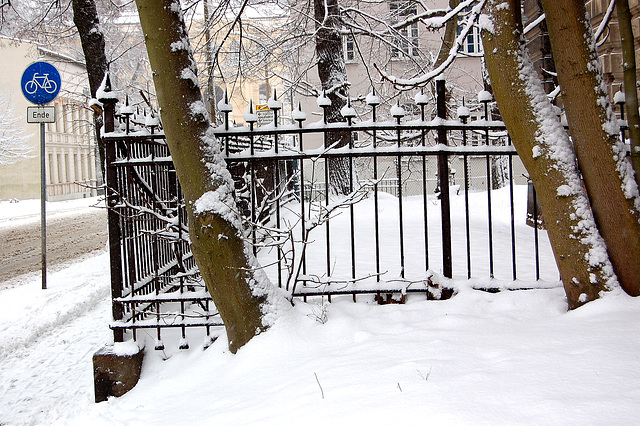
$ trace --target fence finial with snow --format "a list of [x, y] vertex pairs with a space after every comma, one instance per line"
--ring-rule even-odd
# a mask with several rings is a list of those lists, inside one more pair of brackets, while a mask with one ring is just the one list
[[397, 120], [397, 124], [400, 124], [400, 120], [405, 116], [405, 110], [400, 106], [399, 101], [395, 104], [397, 105], [392, 106], [390, 112], [392, 116], [393, 117]]
[[463, 97], [462, 101], [462, 105], [457, 108], [457, 116], [458, 116], [462, 123], [466, 123], [470, 116], [470, 112], [469, 108], [465, 106], [465, 100]]
[[251, 130], [253, 130], [254, 123], [255, 124], [258, 120], [258, 116], [255, 114], [252, 99], [249, 100], [249, 105], [247, 110], [244, 114], [243, 116], [244, 120], [248, 123]]
[[347, 100], [347, 104], [341, 108], [341, 115], [347, 119], [348, 125], [351, 125], [352, 121], [352, 119], [356, 116], [356, 112], [355, 110], [351, 105], [350, 100], [350, 96]]
[[296, 110], [292, 111], [292, 117], [294, 120], [298, 122], [300, 128], [302, 128], [302, 123], [307, 119], [307, 115], [301, 108], [301, 104], [299, 101], [298, 107]]
[[622, 105], [626, 103], [626, 99], [625, 94], [621, 89], [621, 86], [618, 91], [614, 94], [614, 103], [617, 105]]
[[484, 112], [485, 112], [484, 116], [485, 120], [489, 120], [488, 113], [488, 104], [493, 100], [493, 96], [489, 91], [483, 90], [478, 93], [478, 101], [484, 105]]

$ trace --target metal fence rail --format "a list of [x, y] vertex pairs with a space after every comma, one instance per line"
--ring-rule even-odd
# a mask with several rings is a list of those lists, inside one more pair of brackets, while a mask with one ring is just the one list
[[[267, 270], [277, 284], [295, 297], [325, 296], [371, 294], [422, 292], [428, 295], [434, 291], [427, 274], [429, 270], [441, 270], [445, 277], [454, 277], [450, 190], [464, 194], [466, 237], [465, 255], [454, 261], [464, 263], [464, 277], [473, 278], [475, 261], [469, 236], [470, 219], [475, 212], [469, 210], [469, 193], [482, 190], [487, 202], [486, 223], [487, 240], [481, 262], [488, 262], [487, 275], [493, 278], [495, 258], [493, 237], [492, 196], [497, 179], [510, 190], [510, 222], [508, 228], [498, 230], [511, 236], [510, 259], [513, 280], [518, 279], [513, 191], [516, 180], [523, 180], [516, 151], [511, 144], [502, 122], [485, 119], [469, 122], [465, 116], [452, 121], [444, 118], [444, 84], [442, 80], [438, 85], [438, 118], [425, 119], [425, 104], [418, 104], [422, 119], [405, 122], [397, 109], [391, 121], [379, 121], [372, 103], [372, 121], [357, 124], [348, 113], [344, 123], [313, 123], [305, 126], [303, 114], [294, 114], [295, 123], [284, 125], [278, 121], [278, 107], [274, 108], [274, 123], [269, 126], [256, 128], [250, 119], [248, 127], [234, 127], [229, 124], [229, 110], [225, 111], [225, 124], [214, 131], [223, 145], [226, 161], [236, 181], [237, 199], [247, 222], [246, 238], [253, 244], [255, 253], [260, 256], [260, 248], [275, 243], [284, 243], [271, 251], [276, 254]], [[123, 341], [125, 332], [133, 334], [147, 329], [155, 331], [156, 348], [163, 349], [162, 334], [169, 328], [181, 330], [181, 348], [188, 348], [186, 331], [191, 327], [201, 327], [209, 337], [211, 327], [222, 324], [200, 279], [190, 249], [184, 202], [163, 134], [156, 134], [157, 127], [134, 126], [133, 112], [115, 114], [115, 101], [105, 99], [105, 140], [107, 147], [107, 175], [113, 307], [115, 341]], [[307, 241], [311, 211], [330, 211], [335, 200], [329, 184], [329, 166], [334, 159], [340, 159], [348, 169], [348, 188], [351, 194], [365, 194], [373, 202], [373, 267], [362, 267], [355, 238], [357, 217], [354, 204], [344, 203], [349, 223], [348, 252], [344, 271], [337, 273], [335, 267], [333, 218], [329, 216], [320, 224], [324, 254], [324, 264], [309, 264], [304, 256], [293, 259], [283, 237], [268, 228], [285, 229], [284, 215], [294, 209], [299, 223], [294, 236], [295, 241]], [[382, 258], [380, 247], [387, 244], [380, 229], [379, 198], [384, 192], [393, 195], [397, 203], [396, 234], [398, 252], [393, 259]], [[407, 196], [420, 198], [425, 222], [419, 234], [403, 227]], [[433, 199], [437, 195], [440, 240], [434, 242], [427, 206]], [[407, 269], [407, 257], [422, 256], [421, 275]], [[327, 146], [334, 134], [349, 135], [347, 144], [339, 148]], [[536, 244], [532, 254], [536, 259], [536, 280], [540, 275], [536, 229]], [[399, 273], [390, 279], [383, 274], [390, 266]], [[309, 141], [315, 137], [321, 144], [312, 149]], [[417, 241], [421, 241], [419, 250], [409, 252]]]

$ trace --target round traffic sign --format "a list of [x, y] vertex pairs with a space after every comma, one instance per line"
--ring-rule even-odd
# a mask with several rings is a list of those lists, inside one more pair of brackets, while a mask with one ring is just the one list
[[61, 80], [59, 72], [52, 64], [45, 62], [35, 62], [28, 67], [24, 72], [21, 81], [21, 89], [26, 99], [32, 103], [40, 105], [48, 103], [55, 99], [60, 90]]

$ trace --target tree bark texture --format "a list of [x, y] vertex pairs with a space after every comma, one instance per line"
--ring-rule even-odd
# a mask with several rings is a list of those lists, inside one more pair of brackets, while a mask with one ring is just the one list
[[[439, 67], [446, 60], [450, 53], [450, 50], [453, 46], [455, 42], [457, 35], [458, 19], [458, 15], [456, 15], [446, 22], [444, 36], [442, 40], [438, 56], [435, 63], [433, 67], [434, 69]], [[459, 5], [460, 0], [449, 0], [449, 8], [453, 9]]]
[[565, 289], [569, 308], [573, 309], [599, 297], [601, 292], [615, 281], [606, 253], [602, 253], [604, 244], [596, 229], [578, 173], [568, 136], [555, 116], [524, 45], [520, 15], [520, 1], [489, 0], [485, 8], [493, 28], [484, 27], [482, 33], [486, 64], [496, 100], [506, 126], [521, 159], [530, 175], [537, 192], [545, 217], [545, 222]]
[[[101, 84], [108, 69], [108, 62], [106, 57], [104, 36], [101, 29], [98, 15], [96, 5], [94, 0], [72, 0], [73, 16], [74, 24], [78, 30], [84, 54], [91, 95], [95, 99], [96, 93]], [[103, 125], [102, 116], [98, 111], [94, 111], [94, 124], [96, 140], [100, 165], [99, 170], [102, 177], [105, 173], [105, 150], [100, 131]]]
[[[341, 110], [347, 103], [348, 92], [347, 87], [347, 76], [343, 50], [342, 37], [340, 33], [341, 23], [338, 0], [314, 0], [314, 12], [316, 23], [316, 54], [318, 62], [318, 73], [322, 88], [332, 104], [324, 110], [327, 123], [346, 121], [341, 114]], [[329, 176], [329, 183], [331, 190], [339, 194], [348, 194], [350, 178], [348, 158], [332, 158], [328, 160]], [[333, 132], [327, 134], [325, 146], [331, 146], [335, 144], [336, 148], [348, 145], [351, 139], [351, 132]]]
[[[272, 289], [242, 240], [233, 198], [233, 182], [222, 157], [220, 144], [212, 134], [209, 118], [198, 86], [196, 64], [193, 57], [179, 1], [175, 0], [136, 0], [151, 66], [166, 139], [186, 202], [192, 251], [204, 281], [225, 324], [230, 350], [234, 353], [254, 336], [267, 328], [269, 323], [263, 319], [274, 313], [270, 304], [274, 296]], [[214, 197], [216, 207], [207, 207], [204, 198], [207, 194]]]
[[634, 297], [640, 295], [640, 198], [630, 162], [625, 156], [625, 149], [618, 136], [619, 131], [601, 74], [601, 69], [584, 3], [582, 0], [543, 0], [548, 30], [553, 51], [568, 122], [580, 169], [598, 228], [605, 241], [614, 270], [623, 289]]
[[108, 64], [105, 51], [105, 43], [99, 20], [96, 5], [94, 0], [72, 0], [74, 23], [79, 33], [85, 59], [91, 95], [95, 97], [97, 92], [108, 69]]
[[638, 109], [638, 103], [637, 86], [635, 48], [634, 37], [632, 27], [632, 18], [628, 0], [616, 0], [616, 10], [618, 17], [618, 23], [621, 39], [621, 43], [623, 58], [623, 68], [624, 90], [626, 101], [625, 107], [628, 121], [631, 150], [631, 159], [635, 174], [636, 182], [640, 185], [640, 115]]

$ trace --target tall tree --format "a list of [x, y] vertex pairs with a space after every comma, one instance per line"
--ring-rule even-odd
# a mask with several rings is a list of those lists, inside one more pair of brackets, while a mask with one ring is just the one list
[[585, 4], [583, 0], [567, 0], [560, 2], [553, 0], [542, 0], [548, 29], [569, 127], [579, 165], [597, 225], [606, 243], [607, 249], [617, 277], [625, 291], [634, 296], [640, 295], [640, 196], [631, 163], [626, 156], [626, 149], [619, 138], [619, 128], [608, 98]]
[[[324, 94], [332, 103], [324, 108], [326, 121], [330, 123], [345, 121], [341, 114], [341, 109], [347, 104], [348, 90], [348, 83], [343, 49], [342, 38], [340, 31], [342, 27], [338, 0], [314, 0], [314, 13], [316, 24], [315, 47], [316, 52], [318, 73]], [[332, 158], [328, 160], [329, 182], [331, 189], [339, 194], [348, 194], [350, 179], [348, 161], [344, 158]], [[342, 147], [348, 145], [351, 136], [350, 132], [336, 132], [327, 134], [326, 146]]]
[[[108, 69], [108, 63], [105, 51], [105, 42], [97, 11], [96, 5], [94, 0], [72, 0], [74, 24], [78, 30], [83, 50], [91, 94], [92, 98], [96, 99], [96, 93], [102, 82]], [[104, 177], [105, 169], [105, 148], [101, 137], [102, 119], [101, 111], [94, 109], [94, 115], [95, 135], [98, 148], [98, 153], [100, 165], [99, 169]]]
[[486, 52], [492, 52], [485, 59], [495, 96], [505, 124], [522, 160], [534, 183], [545, 215], [545, 221], [567, 296], [569, 308], [575, 308], [591, 300], [598, 298], [600, 293], [614, 285], [615, 279], [606, 251], [606, 246], [599, 233], [577, 170], [571, 142], [556, 116], [537, 75], [524, 44], [519, 0], [489, 0], [486, 7], [487, 17], [483, 23], [482, 40]]
[[186, 202], [192, 251], [204, 281], [225, 324], [230, 350], [234, 353], [254, 336], [270, 326], [280, 310], [287, 306], [287, 302], [270, 283], [243, 241], [242, 228], [233, 197], [233, 182], [222, 157], [220, 144], [213, 134], [211, 123], [198, 86], [197, 71], [179, 0], [136, 0], [151, 66], [167, 142]]

